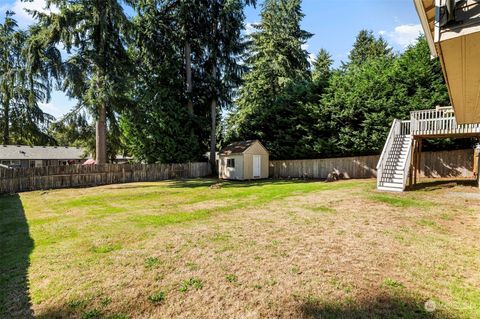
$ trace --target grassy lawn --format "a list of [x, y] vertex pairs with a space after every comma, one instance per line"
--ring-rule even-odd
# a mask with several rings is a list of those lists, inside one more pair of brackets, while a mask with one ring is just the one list
[[[377, 193], [373, 180], [338, 182], [334, 183], [270, 181], [251, 183], [223, 183], [214, 188], [215, 180], [190, 180], [153, 183], [126, 184], [83, 189], [40, 191], [0, 197], [0, 318], [126, 318], [404, 318], [480, 318], [480, 196], [478, 190], [470, 186], [438, 187], [400, 194]], [[425, 302], [436, 311], [425, 311]]]

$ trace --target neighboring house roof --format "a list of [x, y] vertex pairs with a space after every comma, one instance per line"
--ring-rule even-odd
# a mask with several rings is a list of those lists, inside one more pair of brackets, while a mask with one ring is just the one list
[[258, 143], [263, 146], [258, 140], [248, 140], [244, 141], [241, 141], [232, 143], [224, 147], [220, 152], [221, 155], [239, 154], [243, 153], [254, 144]]
[[85, 158], [85, 150], [81, 148], [73, 147], [56, 147], [34, 146], [5, 145], [0, 145], [0, 160], [79, 160]]

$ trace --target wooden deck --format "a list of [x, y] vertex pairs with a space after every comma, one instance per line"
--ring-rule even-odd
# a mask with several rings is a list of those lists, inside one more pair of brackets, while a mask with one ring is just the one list
[[452, 108], [437, 108], [437, 109], [417, 111], [411, 112], [410, 121], [410, 134], [415, 138], [463, 138], [480, 136], [480, 124], [472, 124], [458, 125], [455, 118]]
[[422, 140], [426, 138], [455, 138], [480, 137], [480, 124], [472, 124], [458, 125], [451, 107], [438, 107], [435, 109], [410, 112], [410, 120], [394, 120], [378, 163], [377, 166], [377, 189], [388, 191], [404, 191], [407, 186], [407, 184], [411, 186], [417, 182], [417, 177], [420, 171], [422, 148]]

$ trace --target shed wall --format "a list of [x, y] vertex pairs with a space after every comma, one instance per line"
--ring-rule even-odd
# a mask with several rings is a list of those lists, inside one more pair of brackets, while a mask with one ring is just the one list
[[245, 179], [253, 179], [253, 155], [261, 155], [261, 173], [260, 178], [264, 179], [269, 177], [269, 154], [261, 144], [258, 141], [251, 146], [244, 152], [244, 173]]
[[[236, 154], [232, 155], [225, 156], [221, 155], [219, 162], [219, 175], [221, 179], [244, 180], [244, 159], [243, 154]], [[227, 159], [235, 159], [235, 167], [231, 168], [227, 167]]]

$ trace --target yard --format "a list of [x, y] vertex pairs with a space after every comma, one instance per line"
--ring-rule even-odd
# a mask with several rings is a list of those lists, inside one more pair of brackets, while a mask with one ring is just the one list
[[373, 180], [332, 182], [270, 181], [252, 183], [233, 183], [202, 179], [194, 180], [115, 185], [92, 188], [32, 192], [0, 197], [0, 318], [9, 318], [85, 318], [357, 318], [361, 317], [440, 318], [480, 318], [480, 196], [477, 189], [467, 185], [451, 187], [432, 187], [402, 194], [377, 193]]

